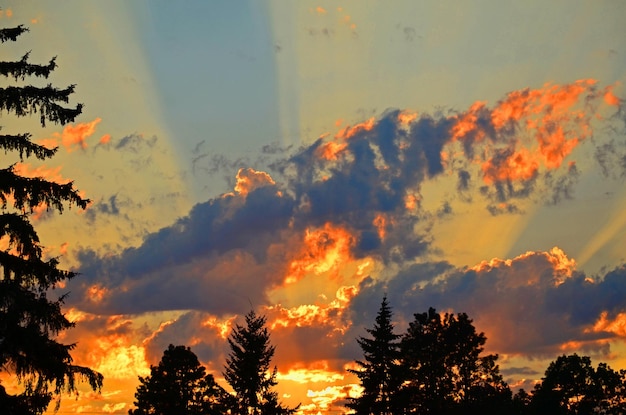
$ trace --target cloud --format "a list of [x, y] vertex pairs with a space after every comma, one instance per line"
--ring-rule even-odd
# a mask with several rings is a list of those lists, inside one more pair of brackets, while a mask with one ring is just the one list
[[619, 141], [612, 140], [607, 142], [599, 144], [595, 147], [595, 152], [594, 156], [599, 165], [600, 165], [602, 174], [607, 178], [626, 177], [626, 143]]
[[228, 351], [228, 344], [226, 340], [234, 325], [235, 317], [219, 318], [210, 313], [195, 311], [185, 312], [173, 319], [163, 322], [160, 326], [144, 343], [148, 360], [152, 362], [158, 362], [169, 344], [183, 344], [191, 348], [201, 361], [205, 363], [209, 368], [219, 374], [222, 369], [222, 362], [225, 362]]
[[[465, 111], [429, 114], [388, 109], [379, 117], [343, 127], [290, 154], [267, 150], [279, 158], [271, 161], [271, 174], [255, 167], [239, 168], [232, 191], [193, 206], [188, 215], [154, 233], [148, 234], [140, 245], [107, 256], [86, 249], [77, 253], [82, 277], [71, 282], [71, 305], [87, 311], [114, 315], [169, 310], [191, 310], [195, 312], [174, 324], [197, 328], [207, 314], [221, 319], [244, 313], [251, 307], [266, 307], [280, 339], [288, 334], [319, 360], [328, 360], [333, 352], [346, 359], [355, 356], [354, 345], [341, 344], [335, 330], [357, 336], [357, 329], [372, 320], [371, 309], [386, 289], [403, 319], [430, 306], [469, 312], [494, 341], [493, 347], [507, 353], [551, 353], [571, 340], [585, 343], [599, 350], [618, 330], [588, 331], [606, 310], [606, 328], [621, 310], [620, 305], [605, 309], [598, 304], [584, 310], [566, 302], [587, 291], [610, 303], [604, 288], [613, 278], [592, 282], [577, 272], [562, 251], [533, 252], [508, 260], [499, 260], [460, 270], [444, 262], [424, 262], [433, 251], [431, 229], [435, 222], [455, 213], [447, 200], [434, 201], [432, 212], [425, 208], [423, 186], [441, 178], [457, 180], [458, 197], [464, 202], [481, 203], [493, 214], [521, 213], [534, 202], [559, 203], [573, 196], [577, 170], [574, 149], [593, 135], [595, 116], [613, 109], [622, 102], [605, 98], [608, 91], [587, 80], [565, 85], [548, 84], [543, 87], [511, 92], [493, 106], [478, 101]], [[141, 158], [144, 150], [156, 146], [156, 139], [130, 135], [110, 144], [115, 150], [131, 152]], [[298, 289], [313, 287], [327, 298], [316, 303], [276, 305], [276, 300]], [[116, 196], [95, 205], [97, 213], [117, 214], [121, 207]], [[153, 340], [162, 349], [167, 333], [175, 326], [168, 326]], [[333, 338], [338, 342], [324, 352], [319, 340]], [[207, 358], [215, 353], [215, 345], [205, 345]], [[350, 291], [348, 302], [339, 301]]]
[[131, 134], [123, 137], [114, 144], [114, 148], [117, 150], [129, 151], [135, 153], [139, 153], [144, 146], [151, 148], [155, 146], [158, 140], [157, 136], [153, 136], [147, 139], [141, 134]]
[[106, 200], [103, 198], [89, 205], [85, 213], [85, 216], [89, 223], [93, 225], [97, 218], [103, 215], [112, 216], [121, 216], [129, 221], [131, 220], [127, 213], [122, 213], [132, 205], [132, 201], [130, 199], [123, 197], [118, 193], [115, 194], [110, 196]]
[[604, 355], [608, 354], [608, 340], [623, 336], [622, 320], [626, 306], [620, 299], [626, 294], [626, 269], [623, 265], [608, 273], [602, 279], [592, 279], [577, 271], [575, 262], [557, 247], [548, 252], [529, 252], [508, 260], [495, 258], [465, 269], [456, 269], [444, 263], [430, 263], [415, 265], [385, 281], [365, 281], [352, 306], [353, 321], [356, 326], [368, 320], [373, 321], [371, 304], [386, 293], [400, 322], [410, 320], [413, 313], [427, 310], [431, 306], [443, 311], [465, 312], [474, 319], [479, 330], [486, 333], [488, 340], [487, 349], [510, 355], [527, 355], [549, 357], [581, 347]]
[[67, 318], [76, 324], [75, 328], [63, 334], [63, 342], [70, 343], [77, 343], [77, 347], [72, 355], [76, 360], [80, 361], [104, 375], [107, 380], [131, 378], [135, 380], [137, 376], [144, 376], [149, 373], [149, 369], [144, 348], [141, 344], [143, 339], [147, 334], [145, 327], [136, 326], [130, 318], [122, 315], [100, 316], [84, 312], [75, 308], [70, 308], [66, 313]]
[[234, 190], [241, 195], [245, 196], [255, 189], [266, 186], [272, 186], [276, 184], [269, 174], [261, 171], [257, 171], [251, 168], [244, 169], [240, 169], [237, 173], [236, 178], [236, 184]]
[[[181, 219], [172, 226], [147, 236], [142, 246], [127, 249], [118, 256], [100, 259], [94, 252], [86, 251], [79, 254], [82, 273], [89, 277], [83, 279], [83, 290], [87, 288], [89, 280], [93, 279], [114, 288], [110, 296], [98, 304], [84, 304], [90, 308], [110, 307], [111, 312], [119, 308], [129, 312], [171, 309], [211, 309], [219, 313], [245, 310], [250, 299], [258, 303], [265, 303], [265, 290], [281, 281], [280, 273], [274, 268], [284, 266], [281, 256], [272, 252], [282, 245], [281, 230], [288, 230], [288, 223], [294, 200], [278, 195], [272, 185], [253, 190], [245, 196], [226, 196], [195, 206], [187, 217]], [[242, 280], [248, 281], [249, 285], [241, 284]]]
[[34, 167], [29, 163], [19, 162], [13, 165], [13, 170], [15, 174], [28, 178], [41, 178], [53, 182], [61, 184], [68, 184], [71, 180], [62, 177], [60, 173], [62, 166], [59, 166], [51, 168], [42, 165]]
[[13, 16], [13, 12], [12, 9], [8, 8], [6, 9], [0, 9], [0, 18], [2, 18], [6, 16], [7, 18], [11, 18]]
[[[51, 137], [39, 140], [38, 143], [48, 148], [57, 147], [60, 142], [68, 152], [72, 152], [78, 149], [87, 149], [87, 139], [95, 134], [96, 126], [103, 120], [99, 117], [90, 122], [73, 124], [67, 124], [61, 133], [53, 133]], [[107, 134], [100, 138], [100, 143], [107, 143], [111, 137]]]
[[538, 371], [532, 368], [528, 367], [507, 367], [509, 368], [501, 369], [500, 371], [504, 376], [517, 375], [526, 375], [535, 376], [540, 374]]

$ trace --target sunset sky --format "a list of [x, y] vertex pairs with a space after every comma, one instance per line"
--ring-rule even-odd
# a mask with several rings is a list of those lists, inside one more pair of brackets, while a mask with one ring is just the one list
[[2, 60], [17, 60], [30, 50], [31, 61], [44, 63], [56, 55], [58, 67], [48, 81], [58, 86], [77, 85], [72, 104], [85, 103], [84, 112], [73, 125], [39, 127], [37, 120], [0, 115], [3, 133], [32, 132], [34, 142], [60, 147], [57, 156], [43, 164], [29, 161], [16, 165], [23, 174], [73, 182], [93, 202], [86, 211], [37, 212], [34, 221], [48, 256], [60, 256], [64, 267], [82, 273], [57, 292], [69, 293], [65, 312], [78, 325], [62, 335], [65, 342], [78, 342], [74, 360], [105, 375], [103, 393], [83, 392], [77, 399], [64, 395], [59, 413], [128, 413], [140, 376], [146, 376], [170, 343], [188, 345], [224, 388], [222, 370], [229, 349], [225, 338], [251, 307], [267, 317], [276, 354], [280, 398], [288, 405], [302, 404], [300, 414], [343, 414], [345, 397], [358, 395], [357, 379], [345, 371], [362, 355], [355, 340], [371, 325], [386, 293], [400, 334], [414, 315], [434, 306], [438, 311], [466, 312], [487, 338], [486, 351], [499, 354], [500, 369], [512, 389], [530, 388], [556, 356], [577, 352], [626, 370], [626, 25], [626, 3], [619, 1], [471, 1], [195, 1], [20, 1], [1, 3], [0, 24], [4, 27], [26, 24], [31, 30], [14, 43], [2, 45]]

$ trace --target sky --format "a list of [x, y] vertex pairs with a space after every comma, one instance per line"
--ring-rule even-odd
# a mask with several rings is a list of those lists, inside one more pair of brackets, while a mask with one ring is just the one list
[[19, 59], [29, 50], [31, 62], [46, 62], [56, 55], [58, 67], [48, 81], [58, 86], [77, 84], [71, 104], [85, 103], [82, 115], [72, 125], [39, 127], [36, 118], [17, 119], [1, 113], [2, 131], [31, 131], [35, 142], [60, 148], [56, 156], [42, 164], [28, 160], [15, 165], [23, 174], [74, 183], [92, 202], [86, 211], [71, 208], [60, 215], [40, 209], [33, 218], [47, 255], [81, 274], [56, 291], [69, 294], [64, 312], [77, 326], [61, 335], [62, 342], [77, 342], [74, 361], [104, 374], [103, 392], [62, 398], [59, 413], [124, 414], [131, 408], [139, 376], [146, 376], [169, 344], [188, 345], [222, 386], [229, 332], [251, 308], [266, 316], [276, 354], [280, 399], [289, 406], [301, 403], [300, 414], [342, 414], [346, 397], [359, 394], [358, 380], [347, 372], [362, 355], [356, 340], [371, 327], [384, 295], [390, 301], [398, 334], [414, 316], [433, 307], [442, 312], [466, 312], [487, 338], [486, 352], [499, 354], [500, 369], [512, 389], [531, 389], [551, 360], [562, 354], [581, 353], [617, 369], [626, 369], [626, 108], [625, 3], [618, 1], [437, 2], [319, 1], [80, 1], [50, 2], [5, 0], [0, 16], [2, 27], [24, 24], [31, 29], [15, 43], [2, 45], [4, 59]]

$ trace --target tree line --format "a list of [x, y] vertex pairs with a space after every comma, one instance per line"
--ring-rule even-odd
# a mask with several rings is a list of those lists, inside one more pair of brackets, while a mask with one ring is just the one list
[[585, 414], [626, 414], [626, 370], [615, 371], [604, 362], [593, 368], [590, 357], [574, 354], [560, 356], [548, 366], [543, 377], [530, 393], [521, 389], [514, 395], [500, 373], [497, 354], [483, 354], [486, 338], [484, 333], [478, 333], [467, 315], [446, 313], [442, 315], [431, 307], [427, 312], [414, 314], [414, 318], [403, 335], [395, 334], [392, 319], [392, 310], [384, 297], [373, 327], [367, 331], [371, 337], [359, 337], [357, 340], [363, 352], [363, 359], [356, 362], [358, 369], [349, 370], [359, 378], [363, 391], [359, 397], [350, 399], [346, 406], [356, 414], [431, 414], [435, 415], [478, 414], [554, 415]]
[[129, 415], [219, 415], [223, 414], [240, 415], [287, 415], [295, 413], [298, 408], [289, 408], [281, 403], [274, 388], [276, 384], [277, 367], [271, 367], [271, 360], [275, 352], [275, 347], [271, 345], [269, 331], [266, 326], [266, 318], [251, 311], [245, 316], [245, 325], [236, 325], [228, 339], [230, 351], [223, 374], [234, 393], [229, 393], [217, 383], [212, 375], [206, 373], [206, 369], [200, 364], [196, 355], [187, 347], [170, 345], [165, 351], [159, 364], [150, 368], [150, 375], [146, 377], [139, 377], [140, 384], [135, 394], [135, 409], [129, 409]]
[[[432, 308], [422, 313], [417, 313], [404, 334], [395, 334], [391, 308], [384, 297], [373, 326], [365, 331], [371, 336], [356, 338], [364, 357], [355, 361], [355, 369], [348, 370], [359, 379], [362, 391], [359, 397], [347, 398], [346, 409], [351, 414], [366, 415], [430, 414], [435, 415], [513, 414], [518, 415], [621, 414], [626, 410], [626, 370], [617, 372], [603, 362], [594, 368], [589, 357], [575, 354], [560, 356], [548, 366], [544, 376], [531, 392], [520, 389], [514, 395], [500, 373], [497, 354], [484, 354], [485, 335], [476, 331], [471, 319], [464, 313], [442, 315]], [[281, 404], [272, 388], [276, 385], [276, 369], [270, 363], [275, 349], [270, 343], [265, 317], [251, 311], [245, 317], [245, 326], [235, 326], [228, 340], [231, 351], [222, 374], [234, 392], [229, 393], [217, 383], [199, 362], [197, 357], [188, 347], [170, 345], [157, 366], [151, 366], [151, 375], [139, 378], [140, 384], [135, 395], [135, 409], [129, 410], [129, 415], [219, 414], [248, 415], [293, 414], [298, 408], [289, 408]]]

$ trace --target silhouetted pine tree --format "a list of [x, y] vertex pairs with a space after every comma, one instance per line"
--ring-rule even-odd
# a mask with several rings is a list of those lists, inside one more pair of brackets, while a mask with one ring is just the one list
[[405, 400], [400, 396], [401, 386], [404, 380], [403, 368], [400, 364], [400, 335], [395, 334], [392, 322], [392, 312], [386, 297], [384, 297], [372, 329], [365, 329], [373, 338], [358, 337], [357, 341], [364, 353], [364, 361], [356, 360], [357, 365], [362, 369], [348, 371], [357, 375], [363, 388], [361, 396], [357, 398], [350, 398], [350, 402], [346, 406], [354, 411], [356, 415], [367, 414], [388, 415], [404, 413]]
[[[76, 205], [84, 209], [89, 201], [80, 196], [72, 183], [59, 184], [40, 178], [25, 178], [16, 173], [12, 164], [0, 170], [0, 234], [8, 243], [8, 247], [0, 252], [0, 369], [18, 380], [23, 389], [22, 393], [10, 396], [0, 384], [0, 406], [2, 414], [39, 414], [45, 410], [54, 396], [59, 396], [64, 391], [75, 392], [77, 379], [86, 380], [95, 391], [102, 387], [102, 376], [88, 368], [74, 365], [70, 352], [76, 345], [60, 343], [55, 336], [74, 325], [61, 312], [64, 296], [53, 299], [48, 298], [55, 286], [75, 276], [74, 273], [58, 269], [58, 259], [44, 260], [38, 236], [29, 218], [35, 208], [44, 205], [61, 213], [65, 205]], [[20, 117], [37, 113], [42, 127], [48, 121], [59, 124], [71, 122], [81, 113], [82, 105], [78, 104], [74, 108], [62, 106], [74, 91], [73, 84], [61, 90], [49, 84], [43, 87], [4, 84], [0, 89], [0, 111]], [[0, 134], [0, 146], [5, 153], [14, 152], [23, 160], [32, 157], [42, 160], [52, 157], [56, 151], [31, 142], [29, 133], [18, 133]], [[47, 77], [57, 66], [54, 58], [44, 65], [30, 64], [27, 52], [19, 61], [0, 61], [0, 75], [8, 81], [24, 81], [28, 77]], [[21, 26], [0, 29], [0, 43], [17, 40], [27, 29]]]
[[200, 364], [197, 357], [188, 347], [169, 345], [168, 349], [164, 351], [163, 357], [157, 366], [151, 366], [151, 374], [146, 377], [139, 377], [140, 384], [135, 395], [136, 400], [134, 404], [137, 408], [129, 410], [129, 415], [218, 415], [225, 414], [232, 397], [221, 387], [217, 384], [211, 374], [206, 374], [205, 368]]
[[257, 316], [254, 311], [250, 311], [245, 317], [246, 326], [236, 325], [228, 340], [231, 350], [226, 362], [224, 375], [227, 382], [233, 389], [236, 395], [236, 404], [231, 410], [231, 414], [244, 415], [286, 415], [295, 413], [297, 408], [288, 408], [281, 405], [273, 388], [277, 383], [276, 378], [277, 370], [275, 366], [270, 372], [271, 360], [275, 351], [275, 347], [271, 345], [269, 332], [265, 325], [267, 319], [263, 316]]

